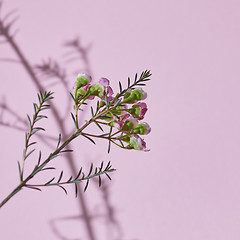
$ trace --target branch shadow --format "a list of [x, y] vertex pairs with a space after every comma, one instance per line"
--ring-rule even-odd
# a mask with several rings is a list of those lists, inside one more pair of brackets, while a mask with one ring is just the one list
[[[68, 70], [64, 67], [56, 60], [52, 58], [49, 58], [37, 64], [32, 64], [30, 60], [26, 57], [24, 51], [19, 45], [16, 40], [16, 35], [19, 29], [14, 29], [14, 25], [18, 19], [17, 10], [10, 11], [4, 16], [1, 15], [3, 5], [3, 1], [0, 1], [0, 44], [6, 44], [11, 47], [12, 51], [15, 53], [16, 59], [11, 59], [4, 57], [0, 59], [1, 61], [20, 64], [29, 76], [29, 80], [35, 85], [36, 89], [44, 92], [50, 86], [61, 85], [68, 95], [69, 86], [67, 82]], [[123, 231], [117, 218], [115, 209], [110, 200], [110, 192], [108, 184], [105, 181], [99, 189], [106, 212], [105, 216], [94, 214], [92, 217], [89, 212], [89, 207], [87, 203], [86, 196], [82, 190], [82, 186], [78, 184], [79, 194], [76, 200], [82, 213], [81, 215], [71, 216], [50, 220], [49, 224], [54, 234], [61, 240], [81, 240], [81, 238], [70, 239], [63, 235], [58, 229], [57, 224], [60, 221], [78, 220], [84, 222], [87, 232], [89, 240], [97, 240], [96, 233], [93, 223], [96, 219], [104, 218], [106, 222], [106, 228], [108, 228], [110, 235], [115, 234], [112, 232], [117, 232], [117, 240], [123, 239]], [[91, 50], [92, 44], [90, 44], [86, 47], [82, 46], [79, 36], [70, 40], [66, 41], [63, 46], [69, 51], [64, 54], [66, 64], [70, 64], [76, 61], [82, 60], [84, 64], [83, 69], [76, 69], [75, 71], [83, 70], [90, 75], [93, 73], [89, 58], [89, 51]], [[20, 131], [25, 132], [28, 126], [28, 122], [6, 103], [4, 99], [0, 102], [0, 126], [7, 127]], [[71, 107], [71, 100], [69, 96], [69, 100], [64, 114], [61, 117], [61, 114], [55, 105], [51, 102], [51, 107], [54, 116], [56, 125], [61, 133], [63, 141], [67, 138], [68, 133], [64, 124], [67, 114], [69, 114]], [[72, 175], [72, 176], [76, 176], [78, 172], [75, 161], [74, 156], [69, 153], [66, 153], [67, 162]], [[57, 138], [50, 136], [44, 136], [37, 134], [37, 136], [46, 146], [53, 147], [57, 141]], [[3, 119], [6, 114], [12, 117], [13, 121], [12, 123]], [[21, 124], [19, 126], [15, 125], [17, 121]], [[108, 237], [112, 240], [111, 236]]]

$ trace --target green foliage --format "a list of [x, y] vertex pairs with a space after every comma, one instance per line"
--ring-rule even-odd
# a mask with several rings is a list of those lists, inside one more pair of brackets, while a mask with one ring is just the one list
[[[28, 120], [29, 124], [29, 132], [25, 134], [25, 148], [23, 154], [23, 161], [20, 173], [20, 177], [21, 181], [23, 180], [23, 176], [25, 160], [36, 150], [34, 149], [28, 151], [30, 146], [32, 146], [36, 144], [36, 142], [31, 142], [31, 137], [39, 131], [45, 131], [45, 129], [41, 127], [35, 127], [36, 123], [40, 120], [44, 118], [46, 118], [48, 117], [44, 115], [40, 115], [41, 110], [42, 111], [50, 108], [50, 105], [45, 103], [50, 100], [53, 99], [53, 92], [43, 92], [45, 93], [40, 92], [38, 95], [38, 99], [39, 103], [38, 104], [34, 103], [33, 102], [34, 112], [32, 119], [32, 121], [29, 115], [27, 115]], [[20, 163], [19, 166], [20, 168]]]
[[127, 91], [131, 89], [135, 89], [135, 87], [139, 86], [143, 86], [147, 85], [145, 83], [150, 80], [150, 76], [152, 75], [150, 72], [150, 70], [146, 70], [142, 72], [139, 78], [138, 77], [137, 73], [136, 72], [135, 77], [133, 82], [131, 85], [131, 80], [129, 76], [128, 79], [128, 83], [127, 88], [123, 90], [122, 87], [122, 85], [120, 81], [119, 82], [119, 89], [120, 91], [118, 97], [120, 97], [124, 95]]
[[[104, 168], [104, 163], [102, 162], [100, 166], [101, 167], [95, 167], [95, 170], [92, 163], [91, 165], [87, 175], [83, 172], [81, 167], [78, 173], [75, 177], [71, 176], [68, 180], [64, 181], [62, 180], [64, 173], [62, 170], [58, 178], [54, 177], [50, 179], [50, 180], [43, 184], [26, 184], [26, 187], [32, 188], [38, 190], [42, 190], [39, 188], [51, 186], [55, 186], [60, 187], [67, 195], [67, 191], [64, 185], [75, 184], [75, 194], [77, 197], [78, 189], [76, 185], [76, 184], [81, 182], [86, 181], [85, 188], [84, 186], [84, 191], [86, 191], [89, 184], [90, 179], [95, 178], [93, 177], [98, 177], [99, 183], [99, 188], [101, 185], [101, 179], [102, 175], [106, 175], [108, 179], [112, 180], [111, 179], [110, 175], [108, 174], [117, 170], [113, 168], [112, 168], [110, 160], [107, 165]], [[40, 166], [38, 167], [38, 171], [54, 169], [55, 168], [42, 168], [46, 165], [42, 165], [40, 170]], [[56, 180], [57, 178], [57, 181], [53, 181]]]

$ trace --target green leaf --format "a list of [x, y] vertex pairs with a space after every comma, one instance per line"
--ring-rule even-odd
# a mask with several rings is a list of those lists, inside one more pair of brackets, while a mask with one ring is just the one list
[[110, 153], [111, 145], [111, 141], [109, 141], [108, 148], [108, 155]]
[[25, 156], [24, 160], [26, 160], [28, 156], [29, 156], [36, 150], [34, 149], [32, 150]]
[[135, 74], [135, 78], [134, 82], [136, 83], [137, 79], [137, 73]]
[[41, 108], [40, 111], [45, 110], [50, 108], [50, 106], [48, 106]]
[[44, 101], [47, 101], [53, 99], [53, 97], [51, 96], [49, 96], [45, 98]]
[[59, 178], [57, 182], [58, 184], [61, 180], [63, 175], [63, 171], [61, 171]]
[[28, 143], [27, 137], [28, 139], [28, 133], [25, 133], [25, 147], [27, 147]]
[[74, 102], [76, 102], [75, 98], [71, 92], [70, 91], [70, 95]]
[[67, 191], [63, 186], [59, 185], [56, 185], [59, 187], [64, 191], [67, 196]]
[[88, 175], [86, 176], [90, 176], [91, 173], [93, 169], [93, 163], [91, 163], [90, 169]]
[[22, 175], [20, 163], [18, 160], [18, 168], [20, 180], [21, 182], [23, 180]]
[[[39, 94], [37, 94], [39, 102], [40, 105], [41, 103], [41, 95]], [[40, 93], [41, 93], [41, 92], [40, 91]]]
[[112, 180], [110, 176], [106, 173], [104, 174], [110, 179], [108, 180]]
[[32, 145], [36, 144], [38, 142], [33, 142], [29, 144], [26, 146], [29, 147]]
[[82, 166], [78, 173], [76, 177], [75, 176], [75, 180], [79, 178], [81, 174], [82, 170]]
[[51, 170], [55, 170], [57, 168], [53, 167], [48, 167], [46, 168], [42, 168], [42, 171]]
[[122, 85], [120, 81], [119, 80], [119, 84], [120, 94], [122, 91]]
[[104, 162], [102, 160], [100, 167], [99, 166], [99, 171], [102, 171]]
[[90, 141], [94, 144], [96, 144], [94, 140], [87, 136], [82, 133], [81, 134], [81, 135], [88, 139]]
[[27, 113], [27, 117], [29, 122], [29, 126], [31, 129], [32, 122], [31, 124], [31, 120], [28, 114]]
[[91, 110], [92, 118], [94, 118], [94, 112], [92, 107], [91, 105]]
[[68, 180], [67, 182], [70, 182], [72, 179], [72, 175]]
[[54, 154], [56, 155], [51, 155], [49, 158], [49, 160], [51, 160], [59, 156], [59, 154]]
[[34, 135], [36, 132], [41, 131], [39, 130], [45, 131], [45, 129], [40, 127], [36, 128], [33, 128], [35, 129], [31, 132], [30, 136]]
[[110, 167], [111, 169], [111, 167], [110, 163], [111, 164], [110, 160], [105, 168], [105, 170], [108, 170]]
[[54, 176], [53, 178], [46, 183], [45, 182], [45, 186], [49, 185], [55, 178]]
[[107, 133], [99, 135], [99, 137], [102, 137], [109, 136], [109, 133]]
[[40, 164], [41, 158], [41, 151], [39, 151], [39, 156], [37, 166], [41, 165]]
[[101, 176], [99, 174], [99, 187], [101, 187]]
[[59, 134], [59, 136], [57, 146], [56, 148], [58, 148], [60, 144], [61, 140], [61, 134]]
[[86, 191], [89, 184], [89, 179], [88, 179], [84, 189], [84, 193]]
[[73, 150], [69, 149], [65, 149], [67, 150], [62, 150], [61, 153], [73, 152]]
[[94, 121], [94, 122], [102, 132], [104, 132], [103, 128], [97, 123], [99, 122]]
[[33, 186], [28, 186], [28, 184], [26, 187], [34, 190], [43, 191], [41, 189]]
[[34, 111], [36, 113], [38, 109], [38, 105], [35, 103], [33, 103]]
[[131, 84], [130, 83], [130, 78], [128, 76], [128, 86], [129, 88]]
[[47, 118], [47, 116], [41, 115], [42, 116], [38, 116], [35, 120], [35, 123], [43, 118]]
[[74, 122], [76, 128], [78, 128], [77, 125], [75, 117], [74, 116], [72, 112], [71, 115]]
[[78, 187], [76, 182], [75, 184], [75, 196], [77, 199], [78, 191]]

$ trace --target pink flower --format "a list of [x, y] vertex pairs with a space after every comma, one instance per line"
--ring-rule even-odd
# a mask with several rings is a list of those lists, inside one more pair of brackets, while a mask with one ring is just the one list
[[109, 86], [110, 82], [107, 78], [102, 77], [99, 81], [100, 84], [105, 87], [108, 86]]
[[139, 150], [147, 152], [150, 151], [150, 150], [146, 148], [146, 142], [140, 137], [136, 134], [132, 134], [130, 138], [130, 147], [131, 147], [136, 150]]
[[148, 109], [146, 103], [142, 102], [139, 102], [135, 104], [127, 111], [131, 113], [133, 117], [139, 119], [137, 120], [142, 120], [144, 117]]
[[[110, 85], [110, 81], [106, 78], [102, 78], [99, 80], [99, 84], [103, 86], [104, 88], [104, 90], [107, 95], [107, 97], [108, 97], [112, 96], [114, 92], [113, 91], [111, 87], [108, 85]], [[110, 101], [109, 98], [108, 101]]]
[[128, 114], [121, 115], [119, 120], [114, 122], [113, 121], [113, 126], [117, 128], [117, 129], [122, 131], [126, 133], [132, 132], [136, 127], [138, 123], [138, 121], [131, 116], [131, 115], [127, 113]]
[[[92, 84], [89, 84], [85, 85], [86, 86], [80, 88], [79, 90], [78, 88], [78, 92], [80, 95], [84, 95], [88, 92], [87, 91], [91, 85]], [[96, 97], [93, 95], [90, 96], [86, 99], [92, 100]]]

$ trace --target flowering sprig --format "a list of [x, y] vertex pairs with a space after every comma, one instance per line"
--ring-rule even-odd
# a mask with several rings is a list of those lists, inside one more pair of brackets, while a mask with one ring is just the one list
[[[75, 98], [72, 94], [72, 97], [75, 103], [75, 118], [73, 114], [72, 115], [76, 128], [78, 125], [78, 111], [82, 104], [86, 104], [85, 101], [91, 99], [92, 96], [100, 98], [97, 102], [96, 111], [91, 107], [92, 118], [94, 123], [98, 126], [101, 131], [103, 131], [103, 126], [108, 126], [109, 130], [108, 133], [97, 135], [83, 132], [82, 135], [94, 143], [93, 137], [105, 139], [109, 141], [108, 152], [110, 152], [111, 143], [125, 149], [131, 149], [149, 151], [146, 147], [146, 142], [138, 135], [146, 135], [150, 133], [151, 129], [149, 125], [145, 122], [140, 122], [138, 121], [143, 120], [147, 111], [147, 104], [141, 100], [146, 100], [147, 94], [141, 87], [145, 85], [151, 75], [150, 71], [145, 70], [138, 79], [137, 73], [132, 84], [130, 78], [128, 78], [128, 84], [126, 89], [123, 89], [120, 81], [119, 86], [120, 91], [114, 96], [113, 90], [110, 86], [110, 81], [105, 78], [101, 78], [97, 84], [93, 85], [88, 82], [88, 87], [86, 91], [85, 86], [79, 87], [75, 87], [74, 94], [75, 92]], [[104, 114], [99, 114], [100, 110], [104, 111]]]
[[[71, 176], [68, 180], [62, 181], [63, 170], [58, 178], [54, 177], [44, 183], [37, 184], [29, 183], [37, 174], [43, 171], [56, 169], [53, 167], [49, 167], [49, 163], [59, 156], [67, 152], [73, 152], [66, 148], [76, 137], [83, 136], [95, 144], [93, 137], [105, 139], [108, 141], [108, 152], [110, 152], [111, 144], [113, 144], [124, 149], [131, 149], [149, 151], [146, 147], [146, 143], [139, 135], [147, 135], [151, 130], [150, 126], [145, 122], [138, 122], [144, 118], [147, 108], [147, 104], [142, 102], [147, 96], [146, 92], [138, 86], [145, 86], [145, 82], [149, 81], [150, 71], [144, 71], [138, 79], [136, 73], [134, 82], [131, 84], [130, 78], [128, 78], [128, 85], [126, 89], [122, 90], [122, 85], [119, 81], [120, 92], [115, 95], [110, 85], [110, 81], [105, 78], [101, 78], [97, 84], [91, 84], [91, 77], [85, 74], [79, 74], [76, 81], [73, 92], [71, 96], [74, 102], [74, 106], [75, 114], [71, 113], [75, 126], [75, 132], [66, 140], [62, 143], [61, 134], [59, 134], [58, 141], [56, 148], [44, 161], [40, 150], [37, 163], [31, 172], [26, 178], [24, 175], [24, 168], [26, 160], [36, 149], [29, 150], [30, 147], [36, 144], [36, 142], [31, 142], [32, 136], [37, 132], [46, 129], [35, 126], [37, 121], [48, 117], [39, 113], [51, 107], [47, 102], [53, 99], [52, 92], [38, 93], [39, 104], [34, 103], [34, 114], [32, 120], [28, 115], [29, 126], [29, 130], [25, 138], [25, 146], [23, 154], [23, 163], [18, 162], [19, 169], [20, 183], [0, 204], [1, 207], [18, 192], [24, 187], [32, 189], [39, 190], [44, 187], [56, 186], [61, 188], [67, 193], [65, 185], [75, 184], [75, 193], [77, 196], [77, 183], [86, 181], [84, 192], [87, 188], [91, 178], [98, 177], [99, 181], [99, 186], [101, 186], [101, 176], [105, 175], [111, 180], [109, 173], [115, 171], [110, 162], [104, 167], [103, 161], [99, 168], [95, 167], [95, 171], [92, 163], [88, 175], [84, 174], [81, 168], [76, 176]], [[92, 100], [98, 98], [97, 104], [95, 110], [91, 106], [91, 118], [79, 127], [78, 115], [82, 105], [86, 105], [88, 100]], [[94, 122], [103, 134], [97, 135], [85, 131], [88, 126]], [[106, 126], [108, 129], [106, 132]]]

